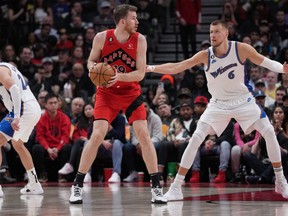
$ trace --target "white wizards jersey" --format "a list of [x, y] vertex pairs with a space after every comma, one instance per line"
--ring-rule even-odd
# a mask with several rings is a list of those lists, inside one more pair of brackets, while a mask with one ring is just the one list
[[[15, 83], [19, 88], [20, 89], [20, 93], [21, 101], [24, 102], [34, 99], [36, 99], [35, 98], [29, 87], [25, 81], [22, 74], [21, 74], [17, 68], [12, 65], [8, 63], [2, 62], [0, 62], [0, 66], [4, 66], [10, 69], [11, 73], [11, 76]], [[13, 111], [13, 103], [11, 99], [10, 93], [0, 82], [0, 97], [4, 104], [6, 108], [7, 108], [9, 112]], [[0, 71], [0, 77], [1, 75], [1, 69]]]
[[216, 57], [213, 51], [213, 47], [212, 46], [208, 48], [208, 64], [205, 68], [205, 72], [208, 84], [208, 89], [210, 93], [214, 99], [223, 100], [227, 100], [236, 99], [243, 95], [247, 94], [252, 91], [252, 87], [248, 85], [248, 75], [244, 64], [239, 58], [237, 46], [237, 42], [233, 41], [229, 41], [229, 47], [228, 52], [224, 56], [220, 57]]

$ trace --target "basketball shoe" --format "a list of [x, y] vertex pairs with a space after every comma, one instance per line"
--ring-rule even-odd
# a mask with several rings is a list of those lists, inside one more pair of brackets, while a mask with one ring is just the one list
[[20, 190], [20, 193], [24, 195], [40, 195], [44, 193], [44, 192], [40, 183], [39, 182], [35, 183], [31, 183], [29, 181], [25, 186], [25, 187]]
[[174, 183], [172, 183], [169, 188], [169, 189], [164, 195], [164, 197], [168, 200], [166, 201], [170, 201], [183, 200], [183, 195], [181, 185], [177, 187], [177, 186], [174, 185]]
[[275, 183], [275, 192], [280, 194], [284, 197], [282, 198], [288, 199], [288, 187], [287, 182], [285, 178], [284, 178], [280, 180], [276, 180]]
[[167, 203], [167, 199], [163, 196], [163, 189], [158, 187], [154, 187], [152, 188], [151, 189], [152, 197], [151, 202], [157, 204], [163, 204]]
[[73, 204], [81, 204], [83, 203], [83, 199], [82, 196], [83, 192], [82, 187], [80, 187], [77, 185], [73, 185], [71, 188], [71, 194], [69, 200], [70, 203]]

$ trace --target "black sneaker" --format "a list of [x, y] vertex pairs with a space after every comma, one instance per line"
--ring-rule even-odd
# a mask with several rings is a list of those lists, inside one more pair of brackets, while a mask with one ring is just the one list
[[9, 184], [17, 182], [16, 181], [16, 179], [10, 177], [5, 174], [2, 174], [1, 172], [0, 177], [0, 184]]
[[233, 175], [233, 176], [231, 180], [229, 181], [232, 183], [236, 183], [241, 182], [241, 173], [237, 172]]
[[245, 178], [246, 183], [249, 184], [257, 184], [261, 182], [261, 177], [257, 176], [256, 176], [247, 175]]

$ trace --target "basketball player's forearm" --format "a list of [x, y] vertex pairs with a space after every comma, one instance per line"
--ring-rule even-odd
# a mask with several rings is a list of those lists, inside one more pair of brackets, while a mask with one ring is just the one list
[[141, 72], [137, 70], [132, 72], [126, 73], [121, 73], [120, 72], [118, 81], [129, 82], [138, 82], [142, 80], [144, 78], [145, 74], [144, 72]]

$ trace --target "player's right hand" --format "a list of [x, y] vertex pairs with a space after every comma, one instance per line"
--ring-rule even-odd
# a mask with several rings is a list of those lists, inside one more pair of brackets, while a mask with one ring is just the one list
[[20, 118], [14, 118], [14, 119], [11, 124], [12, 127], [14, 131], [18, 131], [20, 128]]

